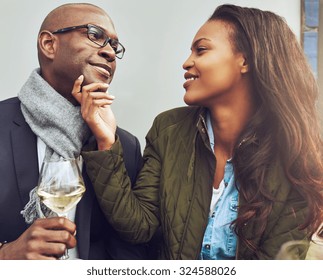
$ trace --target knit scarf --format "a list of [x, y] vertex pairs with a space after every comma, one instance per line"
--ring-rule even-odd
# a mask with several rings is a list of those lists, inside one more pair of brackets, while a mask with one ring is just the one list
[[[84, 122], [80, 112], [80, 107], [76, 107], [52, 88], [40, 75], [40, 69], [35, 69], [30, 76], [18, 94], [21, 104], [21, 109], [26, 121], [32, 130], [46, 145], [45, 160], [56, 160], [60, 158], [68, 159], [69, 158], [76, 158], [80, 156], [82, 146], [87, 141], [91, 134], [90, 130], [85, 122]], [[31, 223], [36, 219], [40, 217], [45, 217], [55, 215], [45, 205], [41, 203], [36, 192], [36, 187], [30, 191], [30, 200], [21, 212], [25, 219], [26, 223]]]

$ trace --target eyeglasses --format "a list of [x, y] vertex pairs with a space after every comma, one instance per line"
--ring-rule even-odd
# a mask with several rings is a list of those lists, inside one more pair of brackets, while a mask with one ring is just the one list
[[86, 28], [87, 28], [87, 33], [88, 39], [95, 43], [96, 44], [101, 47], [105, 47], [109, 42], [110, 47], [111, 46], [115, 53], [117, 58], [122, 59], [123, 56], [125, 51], [125, 47], [117, 40], [108, 37], [102, 28], [99, 27], [91, 24], [85, 24], [87, 25], [82, 25], [78, 26], [68, 27], [56, 30], [57, 31], [52, 32], [52, 34], [57, 34], [72, 31], [77, 29]]

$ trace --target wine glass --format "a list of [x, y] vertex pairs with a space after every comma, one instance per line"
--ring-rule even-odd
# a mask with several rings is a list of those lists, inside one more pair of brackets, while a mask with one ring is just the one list
[[[56, 161], [44, 161], [41, 168], [37, 192], [41, 202], [47, 206], [51, 210], [55, 212], [58, 216], [67, 218], [67, 213], [74, 207], [75, 207], [82, 197], [83, 193], [85, 192], [85, 188], [80, 169], [80, 158], [74, 159], [60, 159]], [[61, 259], [68, 259], [69, 257], [67, 248]]]

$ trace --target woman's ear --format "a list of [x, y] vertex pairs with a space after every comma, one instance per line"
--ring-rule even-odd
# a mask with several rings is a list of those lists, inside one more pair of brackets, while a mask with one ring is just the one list
[[244, 74], [248, 72], [249, 72], [249, 65], [248, 65], [246, 57], [243, 54], [241, 57], [240, 65], [241, 73]]
[[244, 57], [243, 56], [244, 60], [243, 63], [241, 67], [241, 73], [244, 74], [249, 72], [249, 64], [247, 63], [247, 59]]
[[44, 30], [45, 31], [41, 31], [38, 37], [38, 44], [40, 52], [46, 57], [51, 60], [53, 60], [55, 56], [57, 44], [56, 38], [55, 37], [51, 32]]

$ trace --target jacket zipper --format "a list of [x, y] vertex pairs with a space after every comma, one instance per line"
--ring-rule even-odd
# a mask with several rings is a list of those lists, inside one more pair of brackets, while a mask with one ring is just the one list
[[[236, 249], [235, 260], [238, 260], [238, 256], [239, 248], [240, 241], [237, 235], [237, 242]], [[239, 214], [239, 207], [240, 195], [238, 195], [238, 216]]]

